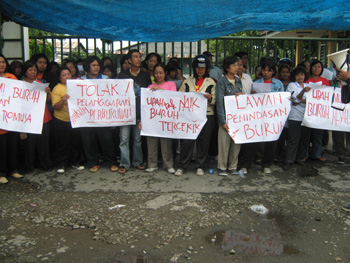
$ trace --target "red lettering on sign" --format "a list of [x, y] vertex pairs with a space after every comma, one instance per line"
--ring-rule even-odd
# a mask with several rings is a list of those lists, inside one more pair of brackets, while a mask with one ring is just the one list
[[177, 131], [184, 132], [190, 134], [196, 134], [200, 129], [200, 124], [196, 124], [194, 120], [193, 122], [195, 123], [176, 122], [163, 121], [159, 121], [162, 125], [162, 131], [168, 131], [173, 133]]
[[324, 91], [313, 89], [312, 92], [312, 98], [317, 99], [315, 100], [320, 100], [329, 101], [329, 93], [328, 91]]
[[38, 91], [34, 91], [27, 89], [21, 89], [17, 87], [14, 87], [13, 90], [13, 98], [18, 98], [23, 100], [30, 101], [30, 100], [34, 103], [38, 103], [40, 96], [40, 92]]
[[0, 92], [3, 93], [5, 92], [5, 83], [0, 83]]
[[307, 115], [310, 116], [315, 116], [320, 118], [329, 119], [330, 108], [328, 105], [318, 104], [319, 103], [314, 104], [310, 102], [309, 102], [307, 106]]
[[250, 126], [249, 124], [245, 124], [243, 127], [245, 136], [247, 140], [250, 140], [254, 138], [254, 137], [267, 136], [270, 134], [280, 134], [282, 131], [284, 126], [282, 122], [278, 122], [280, 123], [276, 123], [268, 124], [270, 123], [265, 123], [258, 125]]
[[183, 100], [181, 99], [179, 103], [179, 111], [183, 111], [188, 110], [189, 112], [193, 112], [195, 110], [195, 106], [197, 108], [200, 108], [196, 103], [198, 99], [199, 98], [190, 97], [188, 98], [185, 94]]
[[8, 99], [6, 99], [0, 98], [0, 106], [1, 104], [4, 108], [6, 105], [7, 103], [7, 105], [10, 104], [10, 98], [11, 98], [9, 95]]
[[27, 122], [31, 123], [31, 114], [21, 113], [8, 112], [5, 110], [3, 110], [3, 121], [7, 123], [8, 123], [9, 120], [14, 122], [18, 122], [27, 123]]

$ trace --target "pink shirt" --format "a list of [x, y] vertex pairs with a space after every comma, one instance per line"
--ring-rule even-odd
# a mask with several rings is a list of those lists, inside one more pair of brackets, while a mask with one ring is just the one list
[[163, 85], [152, 84], [149, 86], [147, 87], [149, 88], [153, 88], [151, 87], [157, 86], [163, 89], [163, 90], [176, 91], [177, 91], [176, 86], [176, 84], [174, 82], [168, 81], [162, 84]]

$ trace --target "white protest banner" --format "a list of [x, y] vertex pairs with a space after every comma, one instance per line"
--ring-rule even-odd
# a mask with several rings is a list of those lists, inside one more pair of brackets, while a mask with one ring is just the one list
[[229, 134], [236, 144], [278, 140], [289, 114], [291, 106], [290, 97], [290, 93], [286, 92], [271, 92], [269, 93], [259, 93], [251, 95], [225, 96], [225, 104], [226, 118], [229, 129]]
[[67, 92], [70, 97], [68, 100], [68, 105], [71, 123], [73, 128], [82, 127], [98, 127], [115, 126], [132, 125], [136, 123], [135, 102], [135, 96], [133, 88], [133, 79], [89, 79], [87, 80], [67, 80]]
[[341, 101], [341, 89], [337, 87], [334, 92], [334, 88], [329, 86], [319, 86], [317, 87], [313, 87], [310, 91], [305, 93], [306, 97], [306, 108], [302, 124], [308, 127], [313, 128], [328, 130], [344, 131], [349, 132], [350, 130], [350, 104], [343, 104]]
[[47, 94], [44, 90], [49, 85], [35, 82], [33, 84], [22, 81], [4, 78], [0, 78], [0, 104], [1, 108], [0, 115], [0, 128], [5, 130], [28, 133], [41, 134]]
[[166, 91], [162, 90], [152, 91], [149, 89], [141, 89], [141, 116], [142, 126], [141, 135], [177, 139], [196, 139], [207, 120], [206, 116], [207, 108], [207, 100], [202, 93], [190, 92], [186, 92]]

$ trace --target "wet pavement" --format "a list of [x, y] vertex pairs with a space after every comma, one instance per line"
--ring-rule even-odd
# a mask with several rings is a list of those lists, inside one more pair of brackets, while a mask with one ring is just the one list
[[[9, 184], [0, 186], [1, 209], [0, 214], [0, 262], [224, 262], [350, 262], [349, 240], [350, 228], [350, 213], [340, 209], [344, 204], [350, 202], [350, 161], [343, 165], [337, 164], [336, 157], [328, 153], [326, 163], [308, 162], [306, 166], [295, 165], [287, 172], [277, 165], [272, 165], [272, 174], [263, 174], [260, 166], [256, 165], [249, 170], [246, 179], [234, 174], [222, 178], [217, 173], [209, 174], [208, 170], [215, 167], [215, 162], [208, 162], [205, 176], [197, 176], [193, 169], [182, 176], [174, 176], [161, 169], [152, 173], [133, 169], [122, 175], [110, 172], [107, 166], [103, 166], [96, 174], [85, 171], [68, 170], [63, 174], [36, 171], [21, 180], [11, 178]], [[251, 205], [263, 205], [270, 211], [266, 214], [259, 214], [251, 210]]]

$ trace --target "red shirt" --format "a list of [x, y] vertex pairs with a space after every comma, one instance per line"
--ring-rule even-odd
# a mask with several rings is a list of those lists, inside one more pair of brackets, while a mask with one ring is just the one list
[[310, 77], [309, 77], [307, 81], [304, 83], [313, 83], [322, 82], [322, 86], [323, 85], [329, 86], [329, 84], [328, 80], [322, 77], [320, 77], [317, 79], [316, 80]]
[[204, 78], [200, 78], [202, 79], [198, 79], [196, 82], [196, 91], [198, 92], [200, 89], [204, 81]]

